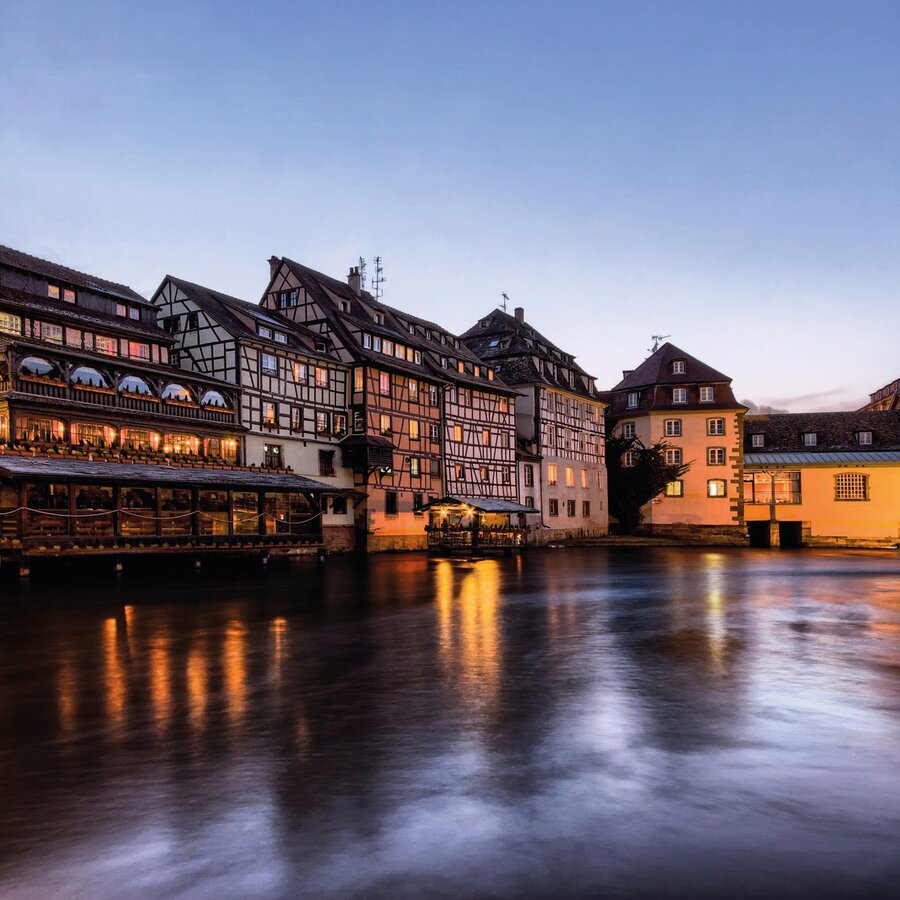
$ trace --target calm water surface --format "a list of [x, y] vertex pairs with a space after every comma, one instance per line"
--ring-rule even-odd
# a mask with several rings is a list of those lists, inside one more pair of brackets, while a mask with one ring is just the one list
[[656, 549], [535, 552], [519, 560], [435, 561], [416, 555], [329, 561], [324, 569], [284, 564], [266, 574], [234, 568], [195, 575], [169, 562], [162, 570], [36, 581], [24, 590], [7, 577], [0, 584], [0, 893], [3, 897], [242, 896], [900, 896], [900, 562], [896, 555]]

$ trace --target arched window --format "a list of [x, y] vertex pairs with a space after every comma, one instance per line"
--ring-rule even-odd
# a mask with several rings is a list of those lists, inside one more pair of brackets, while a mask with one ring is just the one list
[[206, 406], [210, 406], [224, 408], [228, 408], [228, 405], [223, 395], [219, 392], [215, 390], [207, 390], [203, 395], [201, 401], [201, 405]]
[[152, 391], [148, 384], [140, 377], [132, 375], [128, 375], [121, 379], [119, 386], [119, 392], [137, 394], [147, 396], [152, 396]]
[[19, 365], [19, 372], [25, 375], [49, 377], [59, 376], [59, 372], [57, 367], [45, 359], [38, 357], [30, 356], [23, 359]]
[[105, 388], [109, 386], [105, 377], [99, 371], [94, 368], [86, 366], [79, 366], [73, 370], [70, 377], [70, 381], [75, 385], [82, 385]]
[[191, 402], [193, 398], [190, 392], [182, 385], [175, 383], [169, 383], [162, 392], [162, 399], [177, 400], [187, 402]]

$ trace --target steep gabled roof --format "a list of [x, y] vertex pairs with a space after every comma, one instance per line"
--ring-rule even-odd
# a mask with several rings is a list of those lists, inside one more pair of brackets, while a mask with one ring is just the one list
[[57, 281], [64, 285], [88, 290], [113, 297], [143, 304], [149, 301], [126, 285], [116, 283], [63, 266], [57, 263], [42, 259], [5, 246], [0, 245], [0, 265], [40, 275], [53, 282]]
[[[672, 385], [707, 383], [730, 383], [731, 379], [726, 375], [716, 370], [667, 341], [662, 345], [634, 370], [625, 376], [612, 390], [616, 391], [661, 384]], [[677, 360], [684, 360], [686, 371], [682, 374], [674, 374], [673, 363]]]
[[[798, 451], [816, 453], [831, 451], [847, 451], [868, 452], [883, 450], [900, 450], [900, 410], [869, 412], [862, 411], [840, 412], [796, 413], [746, 416], [744, 422], [745, 452], [749, 458], [755, 452]], [[865, 431], [872, 432], [872, 444], [860, 445], [856, 434]], [[817, 437], [815, 447], [804, 446], [802, 437], [803, 433], [815, 433]], [[764, 434], [764, 447], [753, 449], [751, 438], [755, 434]]]

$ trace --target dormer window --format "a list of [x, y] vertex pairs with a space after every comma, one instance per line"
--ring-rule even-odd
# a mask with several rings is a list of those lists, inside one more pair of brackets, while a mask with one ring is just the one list
[[363, 338], [362, 343], [364, 349], [372, 349], [372, 337], [370, 334], [364, 333], [362, 337]]
[[803, 446], [808, 447], [815, 447], [817, 444], [817, 433], [813, 432], [805, 432], [801, 434]]
[[326, 352], [326, 344], [324, 341], [320, 341], [316, 340], [314, 344], [316, 351], [322, 352]]
[[700, 397], [699, 395], [700, 402], [714, 402], [715, 398], [715, 391], [714, 386], [701, 386], [700, 389]]
[[488, 320], [482, 320], [480, 323], [480, 327], [483, 328], [487, 328], [489, 323]]
[[60, 299], [60, 287], [56, 285], [48, 285], [48, 297], [55, 299]]
[[639, 401], [639, 392], [634, 391], [627, 394], [626, 403], [626, 408], [637, 408]]
[[494, 371], [488, 368], [487, 373], [487, 377], [489, 381], [493, 381], [494, 379]]
[[257, 332], [259, 336], [268, 339], [272, 339], [272, 332], [271, 328], [262, 325], [258, 325]]
[[440, 362], [441, 368], [445, 368], [444, 369], [448, 368], [448, 358], [444, 356], [440, 356]]
[[752, 434], [751, 439], [751, 446], [754, 448], [765, 448], [765, 435], [760, 433], [756, 434]]
[[66, 302], [74, 304], [76, 300], [75, 290], [65, 289], [62, 292], [62, 299]]
[[458, 372], [461, 373], [465, 373], [465, 362], [459, 359], [458, 364]]
[[409, 323], [408, 327], [408, 331], [410, 335], [415, 335], [416, 331], [415, 326], [413, 323]]
[[340, 311], [343, 313], [349, 313], [350, 309], [350, 305], [348, 301], [341, 300], [339, 306], [340, 304]]
[[685, 374], [686, 370], [686, 365], [685, 360], [674, 360], [672, 364], [672, 374]]
[[857, 443], [862, 446], [867, 446], [872, 444], [872, 431], [859, 431], [856, 433]]
[[284, 332], [275, 331], [273, 335], [275, 341], [279, 343], [286, 344], [287, 342], [287, 336]]
[[675, 404], [682, 404], [687, 403], [687, 388], [673, 388], [672, 402]]
[[375, 323], [379, 325], [383, 325], [384, 321], [383, 313], [378, 312], [374, 312], [374, 319]]

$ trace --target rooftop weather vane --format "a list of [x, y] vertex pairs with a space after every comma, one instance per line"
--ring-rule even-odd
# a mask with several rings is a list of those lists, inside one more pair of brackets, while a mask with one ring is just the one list
[[651, 338], [653, 341], [653, 345], [652, 349], [649, 349], [648, 352], [656, 352], [659, 348], [661, 342], [672, 336], [670, 335], [652, 335]]

